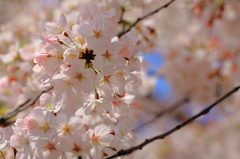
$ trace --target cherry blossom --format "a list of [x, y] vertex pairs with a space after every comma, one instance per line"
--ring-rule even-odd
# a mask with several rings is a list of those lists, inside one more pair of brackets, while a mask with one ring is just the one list
[[37, 137], [38, 135], [38, 139], [40, 137], [44, 137], [48, 139], [51, 139], [53, 136], [55, 132], [54, 127], [53, 127], [55, 123], [54, 116], [51, 112], [47, 111], [43, 112], [39, 107], [39, 109], [35, 109], [31, 111], [29, 115], [24, 119], [28, 128], [29, 128], [29, 134]]
[[0, 132], [1, 136], [0, 140], [1, 138], [0, 142], [1, 140], [0, 145], [0, 149], [4, 148], [7, 144], [8, 142], [6, 138], [5, 140], [5, 133], [3, 128], [0, 128]]
[[53, 22], [46, 22], [45, 24], [45, 28], [50, 32], [48, 33], [57, 34], [61, 34], [63, 30], [64, 30], [67, 25], [67, 20], [65, 15], [63, 14], [61, 14], [59, 21], [59, 23]]
[[117, 31], [115, 26], [113, 25], [109, 25], [105, 24], [105, 20], [104, 17], [98, 14], [91, 20], [90, 24], [84, 24], [80, 27], [80, 31], [81, 35], [85, 38], [87, 38], [88, 45], [91, 47], [91, 45], [92, 47], [94, 42], [99, 42], [100, 40], [104, 42], [108, 42], [114, 36], [115, 36]]
[[100, 124], [93, 129], [89, 129], [87, 132], [88, 137], [91, 142], [92, 147], [90, 151], [91, 156], [95, 159], [99, 158], [99, 156], [103, 156], [108, 155], [102, 152], [102, 147], [107, 146], [111, 146], [109, 145], [112, 139], [113, 139], [113, 135], [111, 134], [110, 134], [112, 130], [111, 129], [109, 126], [102, 124]]
[[75, 63], [71, 65], [72, 66], [62, 71], [62, 74], [65, 75], [71, 79], [72, 79], [72, 82], [75, 87], [77, 91], [85, 93], [89, 93], [93, 91], [92, 85], [92, 81], [94, 81], [96, 76], [94, 71], [91, 69], [85, 69], [85, 65], [84, 61], [80, 60], [79, 59], [78, 63]]
[[13, 127], [14, 135], [12, 135], [10, 141], [10, 145], [16, 149], [17, 151], [18, 152], [16, 157], [21, 159], [30, 158], [31, 158], [32, 154], [32, 149], [30, 145], [30, 141], [31, 142], [29, 138], [30, 136], [26, 133], [28, 132], [25, 132], [19, 128], [15, 127]]

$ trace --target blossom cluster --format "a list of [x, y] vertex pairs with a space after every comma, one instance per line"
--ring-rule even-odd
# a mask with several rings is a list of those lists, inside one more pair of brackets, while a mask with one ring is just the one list
[[82, 23], [73, 25], [70, 29], [66, 16], [62, 13], [58, 22], [45, 22], [45, 28], [49, 34], [45, 37], [39, 34], [41, 41], [41, 47], [33, 55], [33, 61], [37, 64], [33, 67], [34, 75], [41, 83], [41, 88], [46, 88], [53, 87], [52, 92], [43, 93], [40, 98], [40, 107], [34, 109], [23, 119], [17, 119], [12, 129], [12, 133], [7, 133], [8, 128], [1, 130], [2, 137], [1, 142], [1, 147], [10, 146], [14, 148], [17, 152], [17, 158], [79, 158], [77, 157], [88, 158], [90, 156], [95, 159], [109, 156], [114, 154], [118, 151], [125, 148], [131, 147], [135, 141], [135, 134], [131, 131], [135, 123], [131, 115], [133, 107], [135, 92], [141, 81], [137, 74], [141, 68], [139, 59], [136, 55], [141, 49], [138, 37], [134, 31], [129, 32], [119, 38], [117, 36], [117, 26], [111, 18], [116, 13], [113, 7], [109, 11], [98, 13], [99, 7], [95, 5], [87, 7], [89, 20]]
[[[79, 2], [75, 0], [65, 1], [60, 2], [57, 0], [52, 1], [51, 3], [46, 1], [33, 1], [23, 0], [25, 1], [14, 2], [17, 8], [13, 9], [9, 6], [8, 2], [2, 2], [1, 9], [5, 10], [3, 6], [10, 8], [5, 12], [9, 17], [7, 23], [1, 24], [0, 31], [0, 48], [1, 72], [0, 83], [1, 87], [0, 96], [1, 104], [3, 108], [3, 114], [12, 111], [27, 100], [33, 99], [44, 90], [44, 87], [40, 87], [41, 83], [50, 75], [43, 77], [45, 75], [38, 66], [34, 66], [33, 59], [34, 61], [33, 55], [38, 52], [46, 51], [45, 46], [47, 42], [58, 43], [54, 46], [48, 44], [47, 51], [51, 48], [57, 47], [59, 51], [66, 51], [60, 48], [65, 44], [74, 45], [66, 36], [59, 37], [55, 35], [62, 30], [51, 30], [51, 25], [55, 25], [50, 22], [45, 26], [45, 21], [58, 21], [61, 13], [65, 13], [69, 23], [65, 27], [72, 39], [80, 47], [82, 52], [86, 51], [87, 46], [84, 46], [85, 40], [90, 38], [93, 35], [86, 35], [89, 33], [83, 33], [85, 37], [82, 36], [79, 32], [79, 27], [85, 22], [89, 23], [96, 14], [101, 14], [105, 20], [106, 23], [115, 25], [115, 27], [107, 27], [103, 28], [105, 33], [113, 29], [110, 34], [107, 34], [103, 39], [109, 39], [114, 33], [114, 36], [118, 35], [122, 30], [123, 25], [129, 26], [132, 20], [125, 20], [121, 22], [121, 13], [123, 9], [127, 14], [137, 17], [136, 13], [127, 11], [133, 8], [136, 9], [141, 9], [145, 2], [135, 1], [128, 2], [116, 1], [109, 1], [109, 3], [99, 3], [100, 7], [94, 4], [85, 5], [91, 1], [83, 1]], [[138, 40], [134, 32], [128, 34], [127, 36], [133, 36], [133, 46], [136, 41], [137, 45], [141, 44], [141, 47], [137, 49], [132, 48], [132, 53], [126, 53], [126, 57], [131, 61], [133, 61], [128, 64], [133, 66], [134, 57], [130, 59], [131, 54], [135, 54], [140, 50], [150, 50], [154, 49], [151, 38], [149, 37], [155, 38], [154, 29], [150, 26], [138, 25], [138, 29], [134, 29], [138, 34]], [[109, 49], [116, 46], [116, 51], [110, 53], [116, 53], [117, 49], [127, 49], [126, 44], [127, 38], [122, 36], [121, 44], [116, 41], [112, 44], [105, 44], [104, 48], [98, 54], [104, 54], [105, 49]], [[92, 40], [93, 43], [88, 46], [90, 50], [99, 49], [96, 47], [103, 44], [101, 43], [97, 43]], [[116, 56], [111, 60], [115, 59], [113, 63], [120, 65], [124, 63], [122, 58], [116, 59], [120, 56]], [[103, 69], [99, 62], [101, 56], [97, 56], [97, 60], [93, 62], [98, 69]], [[57, 39], [62, 40], [63, 44], [58, 46], [59, 42], [56, 42]], [[55, 70], [50, 73], [51, 68], [47, 74], [54, 74]], [[1, 22], [6, 18], [0, 17]], [[24, 112], [20, 117], [26, 115]], [[31, 70], [34, 67], [35, 73]], [[91, 28], [87, 28], [86, 32]], [[38, 75], [42, 72], [42, 76]]]

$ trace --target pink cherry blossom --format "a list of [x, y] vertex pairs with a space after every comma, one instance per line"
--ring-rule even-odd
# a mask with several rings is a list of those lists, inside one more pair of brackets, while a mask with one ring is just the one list
[[135, 135], [131, 130], [133, 129], [135, 122], [133, 119], [129, 118], [125, 118], [123, 119], [118, 123], [114, 129], [114, 133], [115, 131], [116, 133], [115, 135], [119, 137], [120, 140], [117, 145], [118, 149], [125, 149], [132, 146], [136, 140], [136, 136]]
[[92, 147], [90, 151], [91, 156], [95, 159], [99, 158], [99, 156], [102, 156], [102, 151], [101, 153], [102, 147], [107, 146], [111, 146], [109, 145], [112, 139], [113, 139], [113, 135], [109, 133], [112, 131], [110, 127], [104, 124], [100, 124], [93, 129], [89, 129], [87, 132], [88, 137], [91, 142]]
[[125, 64], [126, 63], [125, 58], [116, 54], [121, 50], [122, 46], [122, 43], [120, 42], [105, 43], [103, 42], [94, 42], [92, 48], [95, 54], [97, 54], [94, 61], [93, 62], [94, 67], [99, 70], [102, 71], [103, 68], [107, 65], [114, 67], [120, 66]]
[[[56, 94], [49, 95], [51, 94], [45, 93], [43, 94], [42, 94], [39, 100], [40, 100], [40, 106], [41, 106], [45, 109], [54, 113], [58, 112], [61, 108], [62, 104], [62, 99], [59, 98], [61, 97], [54, 95]], [[60, 99], [57, 99], [58, 98]]]
[[101, 9], [98, 5], [94, 4], [90, 4], [92, 5], [87, 5], [86, 8], [86, 10], [90, 15], [92, 17], [96, 16], [98, 14], [102, 15], [104, 18], [109, 18], [113, 16], [114, 16], [115, 12], [115, 8], [110, 8], [109, 10], [105, 11], [101, 11]]
[[82, 124], [81, 118], [77, 116], [72, 117], [68, 119], [66, 115], [61, 113], [62, 114], [58, 114], [55, 120], [56, 120], [56, 131], [57, 135], [61, 138], [69, 138], [76, 133], [84, 134], [86, 131], [85, 127]]
[[56, 34], [61, 34], [64, 29], [66, 28], [67, 24], [67, 20], [65, 15], [63, 14], [61, 14], [60, 18], [58, 23], [54, 22], [47, 22], [45, 23], [45, 27], [48, 31], [49, 33]]
[[13, 127], [14, 135], [12, 135], [10, 141], [10, 145], [16, 149], [17, 151], [17, 157], [20, 159], [26, 159], [31, 158], [32, 154], [32, 149], [30, 145], [30, 141], [29, 136], [27, 133], [28, 132], [25, 132], [19, 128], [17, 127]]
[[43, 110], [39, 108], [40, 109], [33, 109], [27, 117], [25, 117], [25, 121], [27, 126], [29, 129], [29, 134], [38, 138], [43, 137], [48, 138], [46, 139], [51, 139], [53, 136], [55, 132], [54, 126], [55, 124], [54, 116], [51, 112], [47, 111], [43, 111]]
[[90, 24], [83, 24], [80, 28], [80, 32], [83, 37], [87, 39], [88, 45], [91, 47], [94, 42], [100, 41], [107, 42], [116, 35], [116, 27], [115, 29], [114, 25], [109, 25], [105, 24], [105, 20], [101, 15], [97, 14], [92, 20]]
[[38, 66], [42, 66], [48, 74], [52, 75], [56, 72], [60, 70], [60, 65], [64, 64], [63, 63], [63, 51], [64, 51], [61, 45], [59, 44], [52, 43], [48, 43], [46, 46], [46, 51], [44, 52], [39, 52], [34, 54], [34, 62], [38, 64]]
[[4, 129], [0, 127], [0, 150], [6, 146], [8, 142], [8, 141], [5, 137], [5, 130]]
[[89, 93], [93, 91], [92, 82], [93, 81], [94, 81], [96, 76], [94, 71], [91, 69], [87, 69], [83, 68], [85, 67], [84, 61], [80, 60], [79, 59], [78, 63], [75, 63], [71, 65], [72, 66], [67, 69], [62, 71], [62, 73], [71, 79], [72, 79], [72, 82], [77, 91], [81, 92], [81, 91], [85, 93]]
[[38, 158], [51, 159], [56, 158], [56, 159], [63, 155], [63, 153], [58, 147], [58, 143], [56, 141], [47, 139], [45, 138], [46, 139], [42, 139], [34, 140], [31, 144], [31, 146], [36, 149], [34, 153], [34, 155], [38, 157]]

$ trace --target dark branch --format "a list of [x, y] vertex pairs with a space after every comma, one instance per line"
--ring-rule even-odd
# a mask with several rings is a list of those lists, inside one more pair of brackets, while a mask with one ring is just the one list
[[38, 99], [39, 99], [42, 94], [47, 92], [53, 88], [54, 87], [50, 87], [50, 88], [46, 90], [41, 92], [35, 99], [33, 99], [31, 103], [28, 103], [32, 100], [30, 99], [29, 99], [25, 102], [17, 107], [16, 109], [11, 112], [10, 112], [7, 114], [0, 117], [0, 125], [7, 126], [11, 124], [13, 122], [6, 121], [9, 119], [13, 117], [19, 113], [20, 112], [26, 109], [32, 105], [34, 105]]
[[155, 117], [141, 125], [134, 129], [132, 130], [135, 132], [141, 128], [149, 124], [150, 123], [151, 123], [162, 116], [166, 114], [170, 113], [179, 107], [189, 102], [189, 98], [185, 98], [177, 102], [173, 105], [166, 109], [158, 113]]
[[176, 0], [171, 0], [171, 1], [157, 9], [142, 17], [137, 19], [133, 24], [131, 24], [127, 30], [123, 31], [117, 35], [119, 36], [117, 37], [120, 37], [131, 30], [132, 27], [136, 26], [136, 24], [152, 15], [158, 12], [163, 9], [168, 7], [171, 3], [175, 1]]
[[125, 9], [122, 5], [121, 10], [121, 12], [120, 19], [118, 23], [118, 24], [122, 24], [122, 32], [124, 32], [126, 26], [126, 22], [123, 20], [124, 12], [125, 14]]
[[108, 159], [112, 159], [116, 157], [122, 156], [133, 153], [133, 152], [137, 150], [141, 150], [144, 146], [154, 141], [159, 139], [163, 139], [169, 135], [180, 129], [193, 121], [203, 115], [206, 115], [212, 108], [216, 106], [221, 102], [236, 92], [240, 89], [240, 86], [236, 87], [222, 97], [206, 108], [199, 113], [193, 116], [184, 122], [176, 126], [170, 130], [165, 133], [154, 137], [149, 139], [147, 139], [142, 143], [141, 144], [131, 148], [124, 150], [120, 150], [119, 152], [112, 156], [107, 158]]

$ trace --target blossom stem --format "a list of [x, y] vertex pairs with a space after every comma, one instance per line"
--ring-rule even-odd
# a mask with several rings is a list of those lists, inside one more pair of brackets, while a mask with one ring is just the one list
[[4, 159], [5, 159], [5, 157], [2, 151], [0, 151], [3, 158]]
[[66, 47], [70, 48], [68, 45], [59, 40], [57, 41], [62, 45], [66, 46]]
[[69, 39], [76, 47], [76, 48], [80, 49], [79, 48], [72, 39], [68, 36], [67, 36]]
[[99, 96], [97, 92], [96, 87], [93, 81], [92, 80], [93, 89], [94, 87], [95, 98], [98, 99], [99, 99]]
[[66, 47], [70, 48], [67, 44], [63, 43], [62, 45], [66, 46]]
[[90, 68], [94, 70], [96, 74], [97, 73], [100, 74], [102, 72], [100, 72], [92, 66], [90, 65], [89, 65], [86, 67], [84, 68]]
[[100, 72], [94, 68], [93, 69], [94, 71], [99, 74]]
[[[80, 50], [80, 49], [71, 38], [72, 37], [67, 36], [69, 39], [75, 46], [77, 48]], [[81, 58], [82, 54], [82, 53], [81, 50], [79, 55]]]

